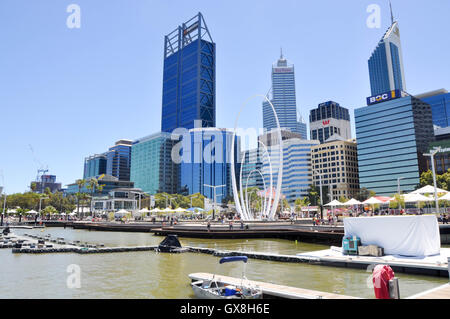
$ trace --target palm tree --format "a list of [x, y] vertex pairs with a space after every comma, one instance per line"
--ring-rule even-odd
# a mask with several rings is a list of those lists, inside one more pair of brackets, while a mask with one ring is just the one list
[[92, 215], [92, 200], [94, 193], [98, 187], [99, 185], [98, 180], [95, 178], [90, 178], [86, 187], [89, 191], [90, 189], [90, 215]]
[[78, 186], [78, 193], [76, 194], [77, 198], [77, 214], [79, 217], [79, 203], [81, 195], [81, 189], [85, 186], [86, 182], [86, 180], [84, 179], [80, 179], [76, 181], [76, 183]]

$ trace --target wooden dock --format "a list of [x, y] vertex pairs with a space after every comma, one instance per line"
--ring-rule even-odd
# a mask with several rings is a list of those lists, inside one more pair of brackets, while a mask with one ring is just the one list
[[[299, 299], [359, 299], [361, 298], [343, 295], [300, 288], [281, 285], [257, 281], [245, 280], [245, 282], [252, 286], [257, 286], [262, 289], [264, 298]], [[230, 277], [221, 275], [215, 275], [216, 280], [232, 285], [239, 286], [243, 282], [241, 278]], [[211, 280], [215, 274], [207, 273], [191, 273], [189, 276], [192, 281], [205, 280]]]
[[408, 299], [450, 299], [450, 284], [446, 284], [439, 287], [435, 288], [429, 290], [412, 296], [407, 298]]

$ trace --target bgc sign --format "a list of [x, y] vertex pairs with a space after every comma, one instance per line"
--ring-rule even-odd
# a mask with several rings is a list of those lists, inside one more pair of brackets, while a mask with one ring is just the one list
[[373, 96], [367, 98], [367, 105], [370, 105], [378, 103], [383, 102], [401, 97], [401, 91], [399, 90], [393, 90], [379, 95]]

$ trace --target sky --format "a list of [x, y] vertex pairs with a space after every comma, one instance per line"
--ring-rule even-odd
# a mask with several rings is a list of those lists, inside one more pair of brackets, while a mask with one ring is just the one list
[[[198, 13], [202, 12], [216, 47], [216, 118], [218, 127], [233, 128], [237, 114], [248, 98], [258, 94], [266, 94], [271, 85], [271, 65], [279, 58], [281, 46], [286, 58], [295, 65], [297, 106], [302, 117], [307, 121], [310, 110], [322, 102], [333, 100], [350, 110], [353, 135], [354, 131], [353, 109], [365, 106], [370, 90], [367, 60], [390, 24], [389, 4], [387, 0], [317, 0], [313, 1], [287, 0], [209, 0], [205, 1], [161, 0], [0, 0], [0, 145], [0, 182], [6, 193], [27, 191], [31, 181], [35, 180], [38, 168], [46, 167], [64, 186], [82, 177], [84, 158], [90, 155], [104, 152], [118, 140], [123, 138], [132, 140], [158, 132], [161, 124], [162, 78], [164, 36]], [[414, 95], [441, 88], [450, 89], [449, 33], [450, 29], [450, 0], [392, 0], [394, 16], [399, 23], [403, 53], [407, 92]], [[244, 128], [262, 128], [262, 100], [253, 98], [245, 105], [238, 126]], [[72, 4], [78, 5], [81, 11], [80, 28], [68, 28], [66, 21], [70, 14], [66, 8]], [[367, 21], [371, 13], [366, 10], [370, 4], [380, 5], [381, 28], [368, 28]]]

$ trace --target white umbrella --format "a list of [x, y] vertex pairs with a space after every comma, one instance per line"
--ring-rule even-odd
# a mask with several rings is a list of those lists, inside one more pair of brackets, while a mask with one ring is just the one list
[[439, 198], [437, 199], [440, 200], [446, 200], [450, 201], [450, 192], [448, 193], [447, 193]]
[[[435, 190], [434, 186], [428, 185], [425, 186], [419, 189], [412, 192], [412, 193], [419, 194], [430, 194], [435, 192]], [[436, 188], [438, 194], [439, 193], [448, 193], [448, 191], [438, 188]]]
[[158, 208], [155, 208], [149, 211], [152, 213], [155, 213], [163, 211]]
[[341, 201], [335, 200], [333, 200], [333, 201], [329, 203], [324, 205], [325, 206], [343, 206], [346, 204], [339, 202]]
[[144, 208], [138, 211], [141, 213], [148, 213], [151, 211], [146, 208]]
[[357, 205], [361, 204], [361, 202], [353, 198], [352, 199], [344, 203], [346, 205]]
[[175, 208], [175, 212], [181, 213], [186, 211], [187, 210], [180, 207], [176, 209]]
[[39, 213], [33, 210], [31, 210], [25, 213], [30, 214], [37, 214]]
[[411, 193], [407, 194], [401, 195], [405, 203], [408, 202], [408, 203], [413, 202], [429, 201], [433, 201], [435, 199], [431, 198], [430, 198], [420, 194], [421, 193]]
[[372, 197], [362, 202], [362, 204], [382, 204], [386, 203], [374, 197]]
[[162, 209], [162, 212], [173, 212], [174, 210], [167, 207], [167, 209], [166, 207], [163, 211]]

